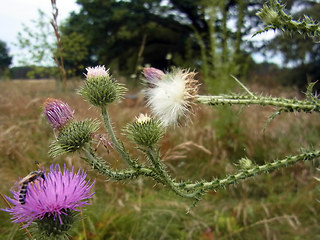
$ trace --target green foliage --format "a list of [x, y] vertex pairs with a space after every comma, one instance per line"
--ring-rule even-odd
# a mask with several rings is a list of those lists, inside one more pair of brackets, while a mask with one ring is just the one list
[[26, 73], [27, 78], [31, 79], [48, 78], [55, 78], [58, 74], [58, 69], [54, 67], [50, 67], [40, 66], [32, 65], [34, 66], [30, 66], [30, 70]]
[[9, 56], [9, 51], [6, 45], [6, 43], [0, 40], [0, 77], [6, 68], [7, 69], [11, 63], [12, 59], [13, 58]]
[[[256, 7], [258, 4], [248, 0], [238, 1], [198, 1], [172, 0], [164, 4], [160, 0], [138, 1], [122, 1], [82, 0], [77, 2], [81, 5], [80, 13], [73, 13], [63, 28], [63, 34], [69, 34], [75, 32], [85, 35], [89, 43], [89, 57], [83, 60], [87, 66], [101, 64], [106, 64], [112, 69], [128, 75], [134, 73], [143, 65], [149, 64], [160, 69], [168, 68], [172, 65], [188, 68], [200, 67], [207, 85], [213, 85], [212, 90], [219, 91], [227, 86], [226, 82], [230, 81], [227, 76], [231, 73], [245, 75], [248, 56], [244, 53], [242, 41], [243, 37], [254, 24], [244, 27], [245, 14], [247, 13], [247, 6]], [[237, 21], [238, 25], [236, 32], [225, 24], [231, 19]], [[247, 15], [246, 20], [251, 21], [252, 15]], [[223, 17], [219, 16], [224, 13]]]
[[17, 39], [18, 41], [17, 46], [25, 51], [21, 56], [20, 64], [28, 66], [30, 65], [43, 66], [50, 66], [54, 65], [53, 57], [53, 53], [55, 49], [55, 45], [53, 41], [53, 32], [50, 28], [50, 22], [48, 18], [45, 13], [38, 9], [38, 19], [32, 21], [33, 26], [28, 26], [24, 24], [23, 31], [18, 33]]
[[[74, 76], [78, 76], [83, 70], [86, 66], [83, 65], [84, 61], [88, 56], [89, 52], [88, 51], [88, 46], [89, 42], [87, 38], [86, 38], [84, 34], [75, 32], [71, 32], [70, 34], [66, 35], [62, 35], [61, 39], [61, 43], [63, 48], [63, 52], [62, 53], [66, 70], [69, 77]], [[55, 51], [55, 55], [58, 56], [57, 48]]]
[[[160, 1], [150, 1], [146, 2], [136, 1], [103, 1], [99, 0], [91, 1], [83, 0], [78, 2], [82, 7], [81, 11], [77, 14], [73, 14], [62, 31], [66, 34], [73, 31], [84, 34], [90, 43], [90, 55], [94, 57], [97, 61], [90, 64], [103, 63], [107, 63], [111, 68], [119, 70], [125, 73], [133, 73], [136, 67], [138, 55], [138, 50], [141, 46], [143, 40], [143, 36], [147, 35], [147, 42], [143, 54], [144, 63], [149, 63], [163, 67], [167, 67], [165, 56], [174, 49], [178, 49], [177, 54], [183, 54], [184, 50], [184, 44], [180, 45], [188, 38], [190, 31], [187, 26], [174, 20], [172, 16], [165, 16], [163, 11], [168, 11], [168, 7], [160, 5]], [[153, 61], [157, 55], [157, 62]]]
[[[18, 41], [17, 46], [24, 50], [24, 55], [20, 56], [20, 64], [27, 66], [32, 66], [32, 68], [28, 73], [28, 78], [33, 78], [45, 76], [50, 76], [56, 78], [59, 74], [59, 70], [49, 66], [55, 66], [54, 57], [59, 58], [59, 52], [56, 44], [54, 41], [54, 33], [51, 27], [49, 17], [45, 15], [45, 13], [40, 10], [38, 19], [32, 21], [33, 26], [24, 25], [23, 32], [18, 32]], [[79, 71], [84, 69], [84, 61], [88, 56], [88, 41], [84, 34], [73, 32], [68, 33], [70, 34], [64, 34], [61, 38], [61, 42], [63, 50], [62, 55], [66, 64], [66, 68], [68, 76], [74, 76], [79, 75]]]

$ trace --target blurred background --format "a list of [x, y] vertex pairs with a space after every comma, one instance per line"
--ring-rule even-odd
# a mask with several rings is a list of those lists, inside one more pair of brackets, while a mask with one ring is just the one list
[[[117, 134], [134, 157], [143, 158], [135, 147], [123, 134], [122, 128], [142, 112], [148, 112], [142, 95], [141, 72], [143, 67], [154, 67], [165, 71], [173, 67], [187, 68], [198, 72], [197, 78], [201, 83], [201, 94], [219, 94], [242, 91], [231, 77], [235, 76], [253, 92], [265, 95], [302, 99], [309, 83], [320, 79], [320, 49], [318, 44], [297, 34], [286, 34], [271, 31], [251, 37], [264, 26], [256, 14], [264, 2], [248, 0], [147, 0], [110, 0], [42, 1], [11, 1], [1, 8], [0, 57], [0, 175], [0, 191], [7, 195], [18, 179], [35, 169], [34, 160], [39, 161], [48, 169], [51, 163], [87, 169], [90, 178], [96, 178], [95, 197], [73, 230], [71, 239], [201, 239], [205, 240], [228, 239], [320, 239], [319, 216], [320, 189], [314, 177], [319, 176], [317, 161], [297, 164], [279, 171], [259, 176], [217, 192], [211, 192], [187, 214], [187, 209], [192, 205], [192, 201], [178, 197], [150, 179], [142, 178], [126, 183], [109, 182], [89, 169], [78, 154], [64, 155], [54, 160], [48, 156], [49, 145], [54, 139], [52, 129], [42, 116], [42, 104], [47, 97], [59, 98], [68, 103], [75, 113], [77, 119], [101, 117], [99, 111], [83, 101], [76, 91], [82, 83], [86, 67], [105, 65], [116, 79], [125, 84], [129, 90], [122, 102], [110, 106], [110, 114]], [[264, 124], [275, 109], [268, 107], [226, 107], [212, 108], [200, 106], [195, 109], [191, 124], [168, 131], [161, 143], [161, 153], [170, 173], [178, 179], [207, 180], [228, 175], [237, 170], [236, 164], [240, 158], [247, 157], [260, 164], [299, 153], [302, 148], [309, 149], [318, 147], [320, 124], [316, 114], [281, 114], [263, 131]], [[290, 0], [285, 2], [287, 11], [297, 20], [305, 14], [315, 19], [320, 19], [320, 1]], [[19, 225], [10, 223], [10, 215], [0, 210], [0, 239], [24, 239], [24, 233]], [[101, 145], [97, 150], [115, 168], [124, 168], [115, 151], [109, 152]], [[1, 202], [0, 207], [4, 209], [5, 203]]]

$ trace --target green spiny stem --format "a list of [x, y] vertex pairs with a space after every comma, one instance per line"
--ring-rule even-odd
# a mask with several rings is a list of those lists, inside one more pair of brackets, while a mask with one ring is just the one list
[[119, 142], [117, 139], [113, 130], [109, 115], [107, 110], [106, 106], [103, 107], [101, 107], [102, 116], [103, 118], [105, 127], [110, 137], [113, 144], [113, 145], [121, 157], [129, 166], [134, 167], [135, 167], [135, 164], [131, 159], [129, 155], [125, 150], [122, 144], [121, 146]]
[[178, 195], [182, 197], [189, 198], [193, 198], [197, 199], [197, 196], [201, 190], [202, 189], [189, 189], [185, 188], [185, 189], [180, 188], [170, 176], [166, 170], [164, 165], [162, 163], [160, 158], [159, 153], [152, 148], [148, 148], [147, 151], [148, 157], [150, 161], [154, 167], [156, 172], [159, 176], [164, 182], [165, 185], [167, 186], [174, 192]]
[[208, 182], [204, 182], [192, 184], [181, 184], [175, 183], [175, 185], [185, 189], [189, 189], [216, 190], [224, 187], [228, 185], [233, 184], [239, 181], [239, 180], [243, 180], [253, 176], [268, 172], [297, 163], [297, 162], [302, 161], [312, 160], [316, 158], [320, 157], [320, 151], [312, 151], [297, 155], [288, 157], [284, 159], [275, 161], [274, 162], [259, 166], [256, 166], [250, 169], [242, 171], [236, 174], [227, 177], [223, 179], [216, 179], [212, 181]]
[[158, 182], [164, 184], [164, 182], [160, 179], [157, 176], [152, 169], [140, 166], [135, 166], [135, 168], [133, 169], [127, 169], [119, 171], [112, 170], [104, 161], [96, 156], [95, 155], [93, 151], [88, 147], [83, 147], [82, 149], [86, 157], [84, 159], [92, 168], [97, 170], [100, 174], [106, 176], [112, 180], [120, 181], [121, 180], [132, 179], [142, 175], [151, 177]]
[[196, 102], [211, 105], [248, 105], [252, 104], [266, 106], [273, 106], [285, 108], [289, 111], [303, 111], [309, 113], [313, 111], [320, 112], [320, 104], [306, 100], [302, 101], [294, 99], [277, 98], [258, 96], [254, 96], [254, 97], [246, 95], [230, 95], [208, 96], [198, 95]]

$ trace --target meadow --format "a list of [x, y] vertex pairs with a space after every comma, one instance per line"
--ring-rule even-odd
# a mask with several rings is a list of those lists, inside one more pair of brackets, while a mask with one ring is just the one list
[[[89, 178], [96, 179], [94, 199], [81, 215], [72, 232], [71, 240], [92, 239], [172, 240], [197, 239], [205, 240], [228, 239], [240, 240], [267, 239], [278, 240], [320, 239], [319, 217], [320, 205], [320, 183], [313, 178], [320, 175], [318, 168], [318, 161], [302, 162], [290, 167], [258, 176], [228, 187], [217, 192], [210, 192], [187, 214], [187, 210], [192, 204], [191, 200], [181, 198], [148, 178], [142, 178], [126, 183], [119, 183], [108, 181], [91, 170], [77, 153], [63, 155], [54, 159], [48, 156], [49, 145], [54, 139], [52, 129], [43, 117], [41, 105], [49, 97], [59, 98], [68, 103], [75, 112], [76, 119], [91, 118], [100, 118], [98, 111], [83, 100], [76, 92], [80, 82], [69, 82], [67, 92], [58, 92], [54, 80], [0, 81], [0, 191], [6, 195], [10, 195], [10, 190], [20, 178], [36, 168], [34, 162], [38, 161], [47, 169], [52, 163], [87, 169]], [[161, 143], [161, 152], [171, 174], [178, 179], [210, 180], [214, 177], [222, 177], [237, 170], [236, 162], [243, 157], [252, 158], [258, 165], [291, 155], [298, 154], [301, 148], [317, 148], [320, 128], [317, 113], [309, 114], [304, 113], [282, 114], [270, 123], [264, 133], [263, 128], [268, 117], [275, 110], [270, 107], [223, 107], [213, 108], [203, 106], [196, 108], [192, 121], [186, 126], [177, 127], [167, 132]], [[136, 99], [125, 98], [121, 103], [113, 104], [110, 108], [110, 114], [117, 135], [125, 144], [133, 155], [138, 157], [139, 153], [131, 142], [126, 139], [121, 129], [141, 112], [147, 112], [143, 98], [138, 92], [130, 92], [127, 96], [137, 95]], [[0, 239], [22, 239], [27, 238], [20, 225], [11, 223], [9, 214], [0, 210]], [[250, 91], [274, 96], [303, 98], [302, 94], [297, 90], [284, 88], [274, 84], [267, 87], [257, 83], [248, 84]], [[110, 149], [110, 154], [101, 144], [97, 150], [115, 169], [124, 167], [114, 150]], [[0, 207], [5, 208], [5, 203], [1, 200]]]

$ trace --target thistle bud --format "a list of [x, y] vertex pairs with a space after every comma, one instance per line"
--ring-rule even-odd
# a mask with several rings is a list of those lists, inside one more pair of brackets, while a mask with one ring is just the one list
[[151, 87], [157, 83], [165, 74], [164, 72], [158, 69], [154, 68], [144, 68], [143, 71], [143, 73], [147, 81], [148, 87]]
[[250, 159], [246, 158], [242, 158], [238, 161], [240, 162], [236, 165], [239, 166], [242, 170], [246, 170], [252, 168], [254, 165], [252, 161]]
[[269, 4], [264, 4], [262, 9], [259, 11], [258, 11], [256, 15], [261, 18], [261, 19], [265, 24], [270, 25], [275, 25], [273, 26], [281, 25], [283, 20], [282, 17], [281, 11], [283, 11], [284, 7], [284, 5], [282, 5], [277, 1], [270, 1]]
[[86, 80], [84, 86], [77, 91], [84, 99], [90, 103], [95, 106], [105, 106], [117, 100], [121, 99], [126, 89], [123, 85], [115, 81], [110, 75], [108, 71], [104, 66], [97, 66], [93, 68], [86, 68], [87, 72], [86, 76]]
[[136, 119], [134, 123], [130, 124], [128, 124], [125, 130], [127, 133], [129, 139], [130, 139], [138, 145], [141, 146], [147, 147], [151, 147], [158, 143], [159, 141], [162, 137], [165, 132], [165, 129], [161, 122], [158, 120], [153, 119], [146, 115], [142, 114], [140, 114]]
[[67, 103], [64, 102], [58, 99], [51, 98], [47, 98], [43, 105], [44, 110], [43, 112], [49, 122], [53, 128], [58, 130], [65, 126], [72, 118], [73, 120], [73, 113]]
[[81, 121], [75, 121], [71, 122], [63, 128], [60, 131], [55, 141], [51, 144], [49, 152], [51, 156], [55, 157], [61, 154], [69, 152], [74, 152], [80, 149], [91, 142], [93, 134], [98, 130], [99, 126], [99, 122], [95, 120], [88, 119]]

